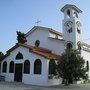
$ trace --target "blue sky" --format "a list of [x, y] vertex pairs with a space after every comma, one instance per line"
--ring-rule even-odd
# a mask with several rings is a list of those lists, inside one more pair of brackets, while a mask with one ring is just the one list
[[[0, 33], [1, 31], [0, 36], [0, 51], [4, 52], [4, 53], [10, 48], [17, 42], [16, 37], [16, 31], [21, 31], [25, 33], [29, 31], [32, 27], [36, 25], [35, 23], [37, 20], [37, 19], [41, 21], [39, 24], [41, 26], [49, 27], [61, 32], [62, 32], [62, 23], [63, 15], [60, 10], [65, 4], [73, 4], [80, 8], [83, 12], [82, 16], [81, 14], [82, 28], [82, 32], [85, 42], [88, 42], [90, 45], [90, 40], [87, 38], [90, 38], [90, 4], [90, 0], [0, 0]], [[85, 40], [86, 39], [88, 40]]]

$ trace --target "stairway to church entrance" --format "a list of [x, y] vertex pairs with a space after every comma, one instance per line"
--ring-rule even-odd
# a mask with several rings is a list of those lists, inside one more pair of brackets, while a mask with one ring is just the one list
[[22, 82], [22, 72], [23, 64], [15, 64], [15, 72], [14, 77], [14, 81], [21, 82]]

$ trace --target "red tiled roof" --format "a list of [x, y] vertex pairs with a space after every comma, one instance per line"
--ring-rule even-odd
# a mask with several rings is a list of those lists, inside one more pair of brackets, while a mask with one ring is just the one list
[[45, 57], [45, 58], [52, 59], [56, 60], [59, 56], [60, 55], [57, 55], [51, 52], [52, 51], [44, 48], [32, 46], [30, 45], [17, 43], [17, 44], [7, 51], [7, 53], [3, 59], [7, 57], [7, 55], [8, 57], [11, 51], [12, 53], [12, 51], [20, 46], [24, 47], [29, 49], [29, 51], [38, 55]]

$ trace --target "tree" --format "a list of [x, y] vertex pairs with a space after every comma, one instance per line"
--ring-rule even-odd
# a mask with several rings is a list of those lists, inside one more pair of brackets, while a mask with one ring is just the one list
[[60, 57], [57, 63], [57, 68], [58, 76], [62, 78], [63, 80], [63, 82], [62, 83], [67, 85], [70, 84], [71, 84], [75, 81], [77, 81], [81, 79], [87, 79], [88, 78], [86, 73], [87, 71], [84, 65], [85, 63], [84, 59], [80, 56], [76, 50], [70, 49], [66, 49], [64, 53], [62, 54], [61, 59]]
[[19, 31], [17, 31], [17, 37], [18, 43], [22, 43], [23, 45], [23, 43], [27, 42], [25, 35], [25, 34]]
[[1, 51], [0, 54], [0, 61], [3, 59], [4, 55]]

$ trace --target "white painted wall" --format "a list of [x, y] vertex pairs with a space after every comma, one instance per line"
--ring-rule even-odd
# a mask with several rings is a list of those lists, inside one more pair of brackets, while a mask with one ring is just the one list
[[[2, 61], [1, 64], [1, 75], [4, 75], [5, 77], [5, 81], [8, 81], [13, 82], [14, 80], [14, 73], [9, 73], [9, 67], [10, 61], [14, 61], [15, 64], [18, 63], [16, 64], [20, 63], [24, 64], [24, 62], [25, 60], [29, 60], [30, 62], [30, 74], [23, 74], [22, 82], [26, 84], [39, 85], [47, 86], [48, 84], [48, 64], [49, 60], [40, 56], [33, 53], [30, 53], [28, 49], [27, 48], [19, 47], [18, 48], [11, 52], [10, 55], [11, 56], [9, 56]], [[42, 71], [41, 75], [34, 74], [34, 63], [36, 59], [40, 59], [42, 63]], [[15, 60], [15, 58], [19, 51], [20, 52], [23, 54], [24, 58], [25, 59], [20, 60]], [[5, 60], [7, 63], [7, 73], [3, 73], [2, 70], [2, 65]]]
[[48, 42], [47, 43], [47, 38], [49, 34], [47, 29], [43, 28], [43, 31], [42, 28], [37, 28], [37, 29], [33, 31], [29, 36], [28, 34], [27, 40], [27, 44], [30, 45], [35, 46], [35, 41], [38, 40], [40, 41], [40, 47], [46, 47], [46, 45]]
[[[80, 33], [79, 35], [77, 31], [77, 27], [76, 23], [77, 21], [81, 22], [80, 19], [79, 13], [77, 11], [70, 7], [67, 8], [66, 7], [63, 13], [64, 13], [64, 18], [62, 22], [63, 30], [63, 35], [65, 42], [70, 41], [73, 43], [73, 49], [77, 49], [77, 42], [82, 40], [82, 36]], [[68, 33], [66, 29], [65, 22], [67, 22], [68, 21], [72, 21], [73, 23], [72, 30], [73, 28], [72, 33]], [[66, 17], [68, 16], [67, 11], [68, 9], [70, 12], [70, 17]], [[78, 19], [75, 15], [74, 17], [74, 12], [76, 12], [78, 16]], [[81, 31], [82, 33], [82, 29], [80, 26]]]
[[48, 49], [52, 50], [52, 54], [53, 53], [60, 55], [64, 52], [65, 46], [65, 45], [64, 41], [54, 40], [56, 39], [50, 39], [49, 37], [48, 42], [47, 46], [48, 48]]
[[53, 78], [55, 79], [48, 79], [48, 83], [49, 87], [51, 85], [58, 85], [62, 84], [62, 79], [60, 78], [61, 79], [57, 79]]
[[[85, 61], [85, 64], [86, 64], [87, 61], [89, 61], [89, 73], [88, 74], [89, 74], [89, 79], [90, 79], [90, 52], [88, 52], [83, 50], [81, 51], [81, 56], [84, 58]], [[85, 65], [86, 66], [86, 65]]]
[[41, 47], [51, 50], [52, 52], [60, 55], [64, 50], [65, 46], [64, 48], [64, 41], [57, 40], [49, 38], [49, 33], [50, 35], [49, 30], [46, 29], [48, 28], [38, 28], [38, 29], [32, 32], [27, 38], [27, 44], [34, 46], [35, 46], [35, 41], [38, 40], [40, 41], [40, 46], [38, 47]]

